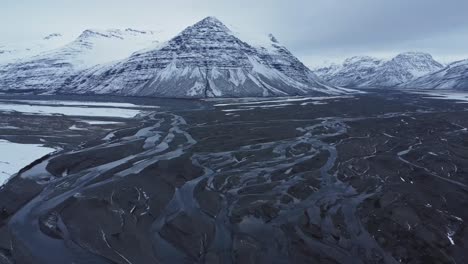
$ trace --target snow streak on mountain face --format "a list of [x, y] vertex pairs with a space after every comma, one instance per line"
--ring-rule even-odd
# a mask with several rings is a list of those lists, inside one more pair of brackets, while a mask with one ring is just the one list
[[401, 87], [405, 88], [432, 89], [447, 89], [468, 90], [468, 60], [464, 60], [452, 63], [440, 70], [423, 76], [407, 83], [402, 84]]
[[316, 70], [315, 73], [327, 81], [334, 85], [352, 88], [393, 88], [400, 84], [413, 80], [418, 77], [442, 69], [443, 65], [433, 59], [430, 54], [417, 52], [406, 52], [398, 55], [390, 60], [383, 60], [371, 57], [353, 57], [347, 60], [341, 65], [334, 65], [322, 68]]
[[128, 58], [116, 64], [105, 67], [98, 67], [90, 69], [75, 78], [60, 92], [65, 93], [89, 93], [173, 97], [235, 97], [303, 95], [314, 94], [337, 94], [350, 92], [344, 89], [337, 89], [324, 84], [305, 66], [296, 58], [271, 35], [268, 44], [262, 47], [254, 47], [241, 40], [216, 18], [208, 17], [183, 31], [178, 35], [155, 49], [137, 52]]
[[[53, 92], [55, 89], [62, 88], [66, 82], [83, 70], [101, 64], [107, 63], [127, 57], [136, 49], [140, 49], [151, 45], [155, 40], [155, 32], [150, 32], [140, 31], [132, 29], [127, 29], [123, 30], [86, 30], [75, 40], [61, 47], [40, 53], [34, 56], [23, 58], [6, 64], [0, 65], [0, 89], [9, 91], [16, 90], [30, 91], [28, 90]], [[48, 41], [60, 36], [57, 34], [51, 34], [44, 39]]]

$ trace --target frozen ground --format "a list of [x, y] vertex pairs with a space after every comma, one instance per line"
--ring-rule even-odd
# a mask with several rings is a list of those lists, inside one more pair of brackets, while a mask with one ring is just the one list
[[327, 104], [331, 102], [336, 102], [342, 100], [349, 100], [355, 98], [354, 96], [332, 96], [328, 97], [289, 97], [273, 99], [263, 98], [252, 98], [230, 99], [207, 99], [207, 101], [215, 103], [214, 106], [221, 109], [222, 112], [228, 112], [227, 115], [231, 115], [230, 111], [231, 112], [248, 111], [261, 109], [276, 108], [282, 108], [290, 106], [295, 106], [320, 105]]
[[4, 184], [8, 179], [19, 171], [19, 170], [47, 154], [55, 151], [55, 149], [51, 148], [38, 144], [20, 144], [11, 142], [4, 140], [0, 140], [0, 186]]
[[424, 98], [433, 99], [437, 99], [452, 100], [463, 101], [459, 103], [461, 103], [468, 102], [468, 93], [464, 92], [454, 91], [417, 91], [413, 93], [419, 94], [426, 95], [428, 96]]
[[90, 107], [68, 106], [59, 106], [37, 105], [22, 104], [10, 103], [4, 101], [0, 103], [0, 112], [17, 112], [26, 114], [41, 115], [62, 115], [73, 116], [106, 117], [110, 117], [131, 118], [141, 113], [141, 110], [121, 108], [101, 107]]
[[[152, 106], [138, 105], [130, 103], [110, 102], [101, 102], [79, 101], [73, 101], [53, 100], [14, 100], [17, 102], [30, 104], [35, 105], [49, 105], [72, 106], [95, 106], [104, 107], [127, 108], [160, 108], [157, 106]], [[4, 100], [5, 102], [9, 102], [8, 100]]]
[[213, 106], [223, 106], [244, 105], [254, 105], [258, 104], [279, 103], [290, 103], [294, 102], [317, 101], [325, 101], [337, 99], [349, 99], [354, 97], [350, 95], [342, 95], [344, 96], [312, 97], [289, 97], [270, 99], [272, 98], [225, 98], [205, 99], [205, 101], [217, 103]]
[[90, 120], [80, 120], [80, 122], [86, 123], [90, 125], [104, 125], [117, 124], [121, 124], [121, 122], [109, 121]]

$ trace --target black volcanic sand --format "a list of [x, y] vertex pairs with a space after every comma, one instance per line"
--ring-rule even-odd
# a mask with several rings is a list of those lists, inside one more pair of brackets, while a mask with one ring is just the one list
[[[205, 101], [129, 99], [163, 106], [158, 111], [113, 126], [74, 131], [67, 130], [76, 118], [1, 114], [2, 122], [23, 130], [0, 130], [0, 138], [18, 142], [37, 143], [40, 138], [51, 146], [59, 146], [64, 150], [37, 161], [23, 170], [0, 190], [0, 263], [401, 263], [464, 263], [468, 256], [468, 231], [464, 222], [468, 220], [468, 130], [468, 105], [445, 100], [424, 99], [422, 95], [388, 92], [319, 101], [298, 101], [253, 103], [242, 100]], [[110, 140], [103, 139], [110, 133], [114, 135]], [[238, 105], [214, 106], [229, 103]]]

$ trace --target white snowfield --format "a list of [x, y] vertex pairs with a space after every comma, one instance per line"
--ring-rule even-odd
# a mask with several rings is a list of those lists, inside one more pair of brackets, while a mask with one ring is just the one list
[[34, 161], [46, 155], [55, 151], [55, 149], [47, 147], [37, 144], [23, 144], [15, 143], [4, 140], [0, 140], [0, 187], [4, 184], [13, 176], [20, 170]]
[[141, 110], [116, 108], [96, 107], [63, 106], [32, 105], [10, 103], [6, 102], [0, 102], [0, 112], [17, 112], [25, 114], [38, 115], [55, 115], [78, 116], [101, 117], [132, 118], [143, 112]]
[[462, 101], [458, 103], [467, 103], [468, 101], [468, 94], [466, 91], [465, 93], [457, 91], [458, 92], [450, 91], [413, 91], [413, 93], [427, 95], [427, 96], [423, 98], [433, 99], [437, 99], [452, 100]]
[[[136, 105], [131, 103], [109, 102], [103, 102], [81, 101], [71, 101], [49, 100], [13, 100], [16, 102], [26, 103], [30, 104], [39, 105], [49, 105], [76, 106], [93, 106], [104, 107], [127, 108], [159, 108], [159, 106], [140, 105]], [[0, 104], [2, 101], [4, 102], [8, 100], [0, 100]]]
[[78, 122], [86, 123], [90, 125], [109, 125], [122, 124], [122, 122], [108, 121], [92, 120], [81, 120]]
[[123, 59], [131, 55], [134, 51], [154, 45], [156, 34], [154, 31], [142, 31], [127, 28], [123, 30], [118, 29], [104, 30], [85, 30], [79, 37], [65, 45], [35, 54], [11, 61], [0, 60], [0, 87], [5, 89], [22, 90], [40, 90], [49, 91], [61, 87], [81, 71], [101, 65], [112, 63], [114, 61]]
[[22, 58], [34, 56], [46, 51], [58, 48], [64, 45], [73, 40], [73, 37], [67, 34], [57, 33], [52, 33], [40, 39], [26, 41], [26, 42], [15, 43], [9, 42], [4, 42], [0, 43], [0, 64], [4, 64], [13, 62]]

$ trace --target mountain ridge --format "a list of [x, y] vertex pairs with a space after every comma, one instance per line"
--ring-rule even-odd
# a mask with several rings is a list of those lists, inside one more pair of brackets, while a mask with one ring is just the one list
[[325, 80], [335, 85], [351, 88], [392, 88], [412, 80], [429, 73], [442, 69], [443, 65], [435, 60], [430, 54], [422, 52], [403, 52], [390, 59], [386, 60], [368, 56], [355, 56], [347, 59], [340, 65], [334, 65], [327, 67], [318, 68], [315, 72]]
[[[267, 38], [266, 42], [254, 46], [241, 39], [218, 19], [214, 17], [207, 17], [186, 28], [168, 41], [154, 45], [149, 45], [144, 49], [135, 49], [116, 59], [115, 53], [109, 52], [118, 40], [122, 40], [124, 35], [140, 35], [146, 32], [131, 29], [99, 31], [93, 30], [86, 30], [76, 39], [62, 48], [46, 52], [18, 63], [0, 67], [0, 87], [21, 91], [22, 89], [37, 90], [41, 93], [88, 94], [111, 94], [115, 95], [190, 98], [221, 97], [256, 97], [312, 95], [333, 95], [354, 92], [348, 89], [333, 87], [320, 79], [271, 34]], [[107, 59], [103, 54], [111, 55]]]
[[468, 59], [465, 59], [448, 64], [447, 66], [435, 72], [424, 75], [409, 82], [401, 84], [399, 87], [401, 88], [418, 89], [443, 89], [468, 90]]
[[59, 90], [60, 93], [101, 94], [190, 98], [219, 97], [242, 97], [283, 96], [317, 94], [323, 95], [348, 93], [350, 90], [334, 88], [324, 83], [284, 47], [278, 41], [273, 35], [269, 36], [270, 44], [263, 47], [254, 47], [242, 40], [219, 20], [213, 17], [208, 17], [188, 27], [171, 39], [161, 44], [157, 48], [135, 52], [128, 58], [109, 66], [91, 69], [72, 79], [64, 88]]
[[76, 39], [64, 45], [25, 58], [17, 59], [16, 61], [0, 65], [0, 89], [9, 91], [34, 90], [39, 92], [52, 91], [62, 87], [67, 80], [87, 69], [95, 67], [97, 65], [103, 65], [112, 61], [125, 58], [133, 53], [135, 48], [142, 48], [151, 45], [154, 41], [155, 32], [111, 29], [105, 30], [88, 29], [83, 31]]

